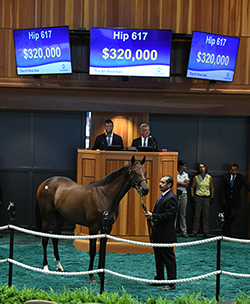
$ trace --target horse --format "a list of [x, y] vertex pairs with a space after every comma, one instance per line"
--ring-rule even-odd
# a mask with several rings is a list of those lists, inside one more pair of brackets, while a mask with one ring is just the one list
[[[49, 232], [50, 226], [54, 216], [54, 225], [53, 234], [59, 234], [62, 232], [66, 219], [75, 224], [83, 225], [89, 228], [89, 235], [93, 235], [98, 234], [102, 227], [103, 218], [102, 211], [109, 211], [109, 215], [106, 229], [106, 233], [110, 234], [112, 227], [118, 216], [119, 207], [119, 203], [124, 196], [128, 192], [130, 188], [135, 188], [140, 195], [145, 197], [149, 192], [149, 188], [147, 184], [146, 176], [147, 170], [142, 166], [145, 162], [145, 157], [138, 163], [133, 155], [130, 163], [112, 172], [103, 178], [85, 185], [81, 185], [66, 177], [55, 176], [46, 180], [38, 187], [37, 194], [38, 209], [41, 222], [41, 230], [45, 233]], [[90, 259], [89, 266], [89, 271], [93, 270], [94, 259], [96, 254], [96, 239], [89, 239], [89, 246]], [[59, 256], [58, 245], [58, 238], [52, 238], [55, 261], [57, 265], [57, 270], [63, 271]], [[42, 237], [43, 252], [44, 256], [43, 262], [44, 270], [48, 271], [47, 251], [48, 237]], [[96, 284], [93, 274], [90, 274], [90, 283]], [[98, 268], [100, 268], [100, 257], [99, 262]]]

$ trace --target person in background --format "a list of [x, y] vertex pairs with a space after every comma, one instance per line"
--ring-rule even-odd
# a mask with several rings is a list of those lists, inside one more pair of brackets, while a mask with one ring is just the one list
[[200, 218], [202, 212], [203, 226], [203, 235], [206, 237], [210, 237], [209, 232], [209, 218], [210, 204], [212, 204], [214, 200], [214, 193], [213, 178], [208, 173], [208, 169], [205, 163], [198, 163], [197, 175], [193, 179], [191, 190], [191, 196], [195, 204], [194, 220], [193, 225], [192, 232], [190, 238], [196, 236], [200, 226]]
[[[155, 205], [153, 212], [148, 211], [144, 213], [145, 217], [153, 222], [151, 237], [154, 243], [173, 243], [177, 241], [175, 228], [174, 223], [175, 221], [178, 203], [177, 198], [171, 189], [173, 185], [173, 179], [170, 175], [166, 175], [161, 178], [159, 184], [160, 190], [162, 193]], [[155, 280], [164, 280], [164, 266], [166, 266], [168, 280], [176, 280], [176, 260], [174, 251], [174, 247], [154, 247], [155, 258], [156, 268], [156, 273]], [[167, 284], [161, 289], [168, 290], [175, 289], [175, 284]], [[159, 286], [164, 284], [159, 283], [148, 283], [148, 285], [153, 286]]]
[[158, 146], [157, 139], [152, 137], [150, 134], [150, 127], [148, 124], [144, 123], [140, 125], [140, 129], [141, 137], [134, 139], [131, 146], [133, 146], [137, 148], [137, 150], [140, 146], [144, 146], [147, 147], [152, 146], [154, 151], [156, 151], [158, 150]]
[[232, 223], [235, 221], [238, 209], [241, 205], [241, 197], [240, 192], [243, 185], [249, 192], [250, 190], [250, 184], [247, 180], [243, 175], [238, 173], [238, 165], [233, 163], [230, 167], [230, 173], [226, 174], [223, 179], [221, 186], [221, 198], [223, 209], [225, 213], [225, 223], [223, 229], [223, 235], [230, 237], [232, 236], [231, 227]]
[[114, 133], [113, 132], [114, 125], [112, 120], [111, 119], [107, 119], [104, 123], [105, 133], [101, 134], [100, 135], [96, 137], [95, 142], [93, 146], [92, 150], [106, 150], [106, 147], [109, 145], [120, 145], [122, 150], [124, 149], [122, 137]]
[[177, 215], [177, 219], [179, 215], [180, 228], [181, 232], [181, 236], [185, 238], [188, 238], [187, 230], [186, 217], [186, 211], [188, 199], [187, 194], [187, 188], [189, 184], [190, 180], [188, 175], [185, 171], [187, 168], [187, 164], [184, 160], [180, 160], [178, 161], [177, 180], [177, 192], [178, 204]]

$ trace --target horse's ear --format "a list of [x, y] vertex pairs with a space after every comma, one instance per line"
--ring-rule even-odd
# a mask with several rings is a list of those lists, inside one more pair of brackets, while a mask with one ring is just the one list
[[132, 156], [131, 161], [132, 166], [133, 165], [135, 161], [135, 156]]
[[144, 156], [140, 163], [141, 163], [142, 166], [145, 162], [145, 156]]

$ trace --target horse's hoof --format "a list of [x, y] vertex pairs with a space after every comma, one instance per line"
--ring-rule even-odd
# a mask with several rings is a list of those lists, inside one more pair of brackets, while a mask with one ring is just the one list
[[57, 265], [56, 271], [57, 270], [58, 271], [62, 271], [63, 273], [64, 270], [59, 260], [57, 261], [56, 259], [55, 261]]
[[94, 279], [90, 279], [89, 283], [92, 284], [96, 284], [96, 280], [93, 278]]
[[[104, 280], [104, 284], [108, 284], [105, 278]], [[101, 281], [101, 279], [99, 282], [100, 285]]]
[[45, 265], [43, 270], [45, 271], [43, 272], [49, 272], [49, 270], [48, 265]]

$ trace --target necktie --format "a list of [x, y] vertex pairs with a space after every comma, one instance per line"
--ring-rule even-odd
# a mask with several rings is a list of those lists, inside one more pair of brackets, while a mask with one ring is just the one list
[[109, 136], [107, 137], [108, 145], [111, 145], [111, 136]]
[[143, 146], [146, 147], [146, 139], [144, 139], [144, 143]]
[[235, 175], [234, 175], [230, 182], [231, 186], [232, 189], [233, 187], [234, 182], [235, 178]]
[[161, 194], [157, 201], [155, 205], [157, 205], [161, 199], [163, 195], [164, 194]]

